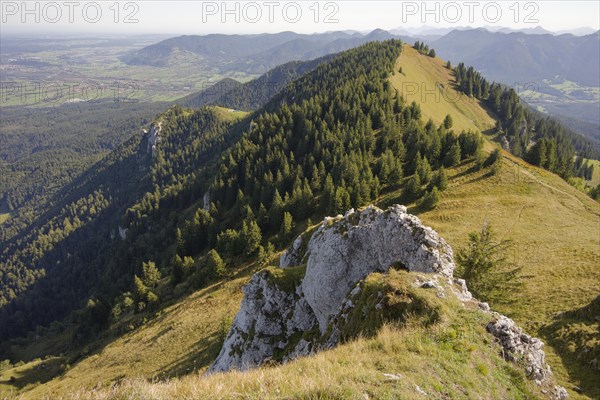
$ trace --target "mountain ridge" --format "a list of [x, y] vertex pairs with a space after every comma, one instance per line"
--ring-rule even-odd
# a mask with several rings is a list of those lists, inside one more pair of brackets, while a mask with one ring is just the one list
[[[479, 164], [476, 147], [494, 150], [493, 138], [459, 131], [461, 103], [451, 110], [457, 131], [427, 120], [438, 116], [425, 114], [418, 104], [405, 102], [393, 84], [393, 77], [407, 72], [397, 70], [407, 60], [442, 61], [402, 50], [400, 42], [373, 43], [341, 54], [292, 82], [253, 115], [234, 115], [229, 110], [172, 108], [154, 122], [162, 122], [161, 139], [154, 157], [145, 157], [141, 166], [150, 176], [142, 182], [151, 186], [135, 203], [123, 207], [114, 222], [128, 231], [124, 240], [115, 240], [111, 249], [110, 282], [119, 282], [102, 297], [96, 294], [66, 327], [78, 321], [89, 321], [89, 331], [78, 331], [72, 340], [99, 337], [92, 350], [61, 356], [72, 367], [59, 371], [61, 376], [31, 390], [31, 397], [46, 392], [58, 397], [79, 381], [88, 388], [100, 382], [115, 382], [132, 375], [128, 365], [137, 367], [135, 372], [167, 379], [193, 369], [204, 369], [219, 345], [228, 316], [239, 305], [241, 285], [247, 281], [249, 270], [263, 268], [291, 239], [291, 233], [303, 233], [312, 218], [337, 213], [372, 199], [382, 206], [402, 202], [459, 246], [466, 240], [466, 232], [478, 229], [485, 213], [506, 234], [537, 238], [544, 247], [557, 243], [556, 229], [566, 229], [565, 218], [578, 226], [575, 237], [560, 236], [560, 242], [571, 249], [563, 255], [577, 257], [577, 264], [570, 263], [549, 246], [543, 263], [527, 265], [537, 274], [516, 307], [502, 306], [521, 320], [537, 316], [545, 322], [557, 307], [580, 307], [592, 294], [597, 273], [592, 266], [598, 255], [594, 247], [582, 245], [599, 214], [595, 203], [555, 175], [522, 162], [505, 152], [499, 151], [500, 172], [492, 173], [492, 166]], [[451, 354], [493, 370], [493, 388], [502, 395], [512, 386], [525, 395], [535, 393], [495, 352], [482, 345], [473, 359], [460, 349], [466, 343], [443, 339], [445, 332], [435, 339], [450, 345], [439, 348], [426, 343], [423, 351], [438, 355], [433, 359], [447, 370], [444, 374], [432, 367], [434, 378], [424, 383], [403, 368], [411, 384], [425, 385], [427, 390], [442, 395], [439, 382], [464, 381], [455, 377]], [[350, 345], [347, 349], [390, 349], [420, 348], [401, 341], [402, 333], [396, 332]], [[427, 210], [419, 197], [434, 190], [426, 183], [442, 180], [442, 165], [448, 170], [447, 186], [436, 209]], [[488, 393], [490, 374], [470, 375], [477, 384], [474, 394]], [[451, 321], [479, 320], [480, 313], [465, 313], [451, 309]], [[586, 394], [594, 392], [593, 381], [580, 372], [576, 382]], [[549, 354], [559, 380], [570, 382], [556, 354]], [[369, 366], [368, 381], [379, 386], [382, 370], [365, 360]], [[203, 117], [220, 125], [224, 116], [232, 119], [224, 131], [207, 129]], [[564, 285], [583, 281], [584, 295], [571, 293]], [[139, 155], [141, 139], [137, 133], [127, 151]], [[513, 171], [515, 165], [537, 175], [533, 181]], [[550, 298], [552, 293], [561, 294], [561, 304], [538, 301]], [[415, 387], [401, 386], [397, 395], [415, 394]], [[178, 383], [159, 383], [154, 389], [175, 388]], [[423, 174], [424, 182], [412, 186], [418, 194], [410, 191], [410, 184]], [[385, 374], [399, 365], [386, 359]], [[151, 265], [159, 270], [162, 278], [156, 283]], [[550, 224], [534, 236], [539, 221]], [[50, 337], [55, 330], [40, 328], [40, 334]], [[479, 326], [477, 336], [484, 344], [486, 335]], [[432, 365], [417, 356], [410, 361]], [[134, 180], [133, 168], [122, 171]], [[550, 271], [564, 262], [559, 274]], [[554, 193], [539, 182], [562, 191]], [[349, 374], [360, 383], [366, 378]], [[450, 74], [442, 84], [452, 85]], [[13, 354], [23, 351], [14, 343]], [[184, 347], [174, 351], [175, 340]], [[221, 264], [211, 249], [222, 255]], [[272, 370], [275, 377], [286, 368]], [[188, 297], [198, 307], [189, 308]], [[139, 348], [143, 337], [148, 346]], [[146, 367], [144, 358], [153, 358]]]

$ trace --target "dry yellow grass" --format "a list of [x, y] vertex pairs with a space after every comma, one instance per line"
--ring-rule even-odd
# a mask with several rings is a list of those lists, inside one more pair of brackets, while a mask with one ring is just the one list
[[[431, 118], [436, 125], [440, 125], [447, 115], [451, 115], [453, 122], [453, 129], [457, 132], [464, 130], [485, 131], [493, 127], [495, 122], [490, 113], [483, 108], [477, 99], [471, 98], [456, 90], [453, 83], [454, 79], [450, 70], [445, 67], [444, 61], [439, 58], [433, 58], [421, 54], [409, 45], [403, 45], [402, 54], [396, 62], [394, 74], [390, 78], [392, 84], [400, 93], [408, 104], [414, 101], [421, 107], [424, 120]], [[402, 67], [402, 73], [398, 72]]]
[[[493, 342], [484, 327], [490, 317], [470, 306], [466, 308], [455, 299], [447, 298], [444, 302], [443, 323], [427, 328], [411, 324], [401, 327], [387, 324], [374, 338], [362, 338], [310, 357], [302, 358], [281, 366], [260, 368], [247, 372], [234, 372], [206, 377], [196, 374], [164, 382], [149, 382], [144, 379], [127, 380], [120, 386], [91, 390], [80, 390], [70, 394], [67, 399], [129, 400], [206, 399], [408, 399], [424, 397], [423, 392], [434, 398], [495, 399], [510, 399], [541, 398], [540, 389], [525, 379], [523, 372], [501, 359], [498, 345]], [[392, 272], [385, 278], [390, 280], [414, 278], [414, 274]], [[416, 289], [424, 296], [442, 302], [432, 290]]]
[[[192, 372], [194, 368], [201, 370], [207, 367], [220, 350], [219, 330], [223, 322], [232, 320], [239, 307], [243, 294], [241, 288], [248, 280], [254, 270], [250, 267], [242, 271], [232, 280], [212, 285], [190, 295], [174, 305], [163, 310], [160, 315], [137, 329], [112, 341], [108, 340], [103, 348], [87, 356], [73, 365], [60, 377], [27, 391], [22, 399], [38, 399], [46, 395], [53, 399], [65, 396], [76, 388], [89, 388], [108, 385], [125, 378], [138, 377], [163, 379]], [[0, 398], [4, 394], [0, 386]], [[9, 376], [12, 371], [7, 371], [5, 375]]]

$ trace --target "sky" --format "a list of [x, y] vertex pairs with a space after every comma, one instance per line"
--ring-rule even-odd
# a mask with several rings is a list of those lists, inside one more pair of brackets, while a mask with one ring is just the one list
[[11, 34], [109, 33], [118, 34], [202, 34], [217, 33], [238, 34], [290, 31], [305, 33], [344, 30], [369, 31], [376, 28], [389, 30], [400, 28], [415, 28], [425, 26], [445, 28], [474, 27], [507, 27], [515, 29], [533, 28], [539, 26], [551, 31], [559, 31], [585, 27], [600, 29], [600, 1], [429, 1], [226, 1], [166, 1], [162, 0], [128, 1], [14, 1], [0, 0], [0, 34]]

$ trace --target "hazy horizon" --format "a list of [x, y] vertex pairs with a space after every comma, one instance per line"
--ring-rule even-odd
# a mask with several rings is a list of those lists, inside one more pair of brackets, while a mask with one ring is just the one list
[[290, 31], [307, 34], [347, 30], [366, 32], [376, 29], [402, 30], [481, 28], [525, 30], [540, 27], [553, 33], [576, 32], [585, 29], [600, 30], [600, 3], [596, 1], [559, 2], [555, 1], [525, 2], [437, 2], [377, 1], [366, 3], [352, 1], [318, 2], [313, 3], [284, 1], [278, 2], [252, 2], [160, 1], [145, 0], [132, 2], [77, 2], [72, 6], [59, 2], [28, 2], [2, 1], [2, 35], [125, 35], [130, 36], [155, 34], [159, 35], [254, 34]]

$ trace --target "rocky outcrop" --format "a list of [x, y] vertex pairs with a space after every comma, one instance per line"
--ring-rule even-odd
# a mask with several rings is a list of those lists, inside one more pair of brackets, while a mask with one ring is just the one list
[[523, 363], [526, 373], [529, 378], [535, 380], [539, 385], [551, 375], [550, 367], [545, 362], [545, 354], [542, 348], [545, 343], [524, 333], [521, 328], [516, 325], [514, 321], [503, 315], [496, 314], [496, 319], [488, 324], [486, 328], [494, 336], [498, 339], [503, 349], [504, 358], [510, 361]]
[[146, 154], [152, 154], [154, 156], [157, 147], [161, 140], [160, 132], [161, 132], [162, 125], [159, 121], [158, 123], [152, 123], [150, 126], [150, 130], [142, 130], [142, 148], [145, 143], [145, 150]]
[[[384, 211], [373, 206], [357, 211], [351, 210], [345, 215], [325, 219], [312, 235], [306, 233], [298, 237], [280, 259], [280, 268], [272, 267], [256, 274], [244, 289], [244, 298], [219, 355], [207, 373], [226, 371], [233, 369], [244, 370], [258, 366], [270, 360], [285, 361], [337, 345], [340, 341], [343, 326], [351, 315], [365, 278], [374, 273], [387, 273], [391, 268], [417, 272], [411, 282], [412, 286], [437, 291], [437, 297], [443, 299], [448, 292], [464, 303], [474, 303], [482, 311], [494, 316], [494, 320], [487, 326], [488, 331], [498, 339], [507, 360], [523, 363], [528, 376], [539, 384], [550, 385], [551, 372], [546, 363], [542, 341], [525, 334], [511, 319], [490, 311], [488, 304], [476, 301], [468, 290], [464, 280], [453, 278], [454, 263], [452, 249], [434, 230], [423, 225], [417, 217], [407, 213], [405, 207], [396, 205]], [[563, 399], [566, 393], [563, 388], [554, 387], [551, 397]], [[373, 313], [381, 312], [381, 302], [373, 305]]]
[[373, 272], [385, 272], [392, 266], [410, 271], [436, 273], [451, 277], [454, 267], [451, 247], [431, 228], [423, 226], [417, 217], [406, 213], [406, 207], [395, 205], [384, 211], [372, 206], [360, 212], [350, 211], [342, 218], [325, 220], [321, 226], [313, 235], [308, 245], [307, 253], [308, 257], [306, 275], [302, 283], [302, 292], [318, 319], [321, 332], [325, 331], [330, 319], [335, 315], [349, 291], [361, 280]]
[[294, 241], [290, 247], [284, 252], [280, 258], [280, 268], [286, 268], [300, 265], [302, 264], [302, 260], [305, 254], [306, 249], [304, 245], [304, 241], [302, 236], [298, 236]]
[[208, 191], [204, 194], [203, 199], [203, 209], [206, 211], [210, 211], [210, 206], [211, 200], [210, 191]]
[[127, 235], [128, 229], [126, 228], [124, 228], [119, 225], [118, 228], [118, 234], [121, 239], [121, 240], [125, 240]]
[[[216, 360], [210, 368], [210, 372], [225, 371], [235, 369], [243, 370], [257, 366], [285, 351], [299, 355], [302, 351], [302, 344], [297, 338], [318, 324], [310, 307], [304, 300], [298, 288], [288, 292], [273, 283], [269, 271], [263, 271], [254, 275], [249, 284], [244, 287], [244, 297], [240, 310], [234, 320], [233, 325]], [[296, 339], [296, 343], [291, 342]]]
[[[404, 206], [392, 206], [386, 212], [372, 206], [358, 212], [351, 210], [344, 217], [326, 218], [306, 245], [304, 237], [299, 236], [281, 258], [279, 267], [305, 270], [300, 264], [306, 260], [306, 271], [303, 279], [291, 288], [285, 289], [272, 278], [272, 272], [266, 271], [256, 274], [244, 289], [245, 297], [219, 355], [209, 372], [224, 371], [231, 369], [247, 369], [258, 365], [273, 357], [283, 360], [310, 353], [317, 348], [317, 338], [321, 338], [331, 321], [341, 309], [348, 294], [360, 281], [373, 272], [385, 272], [393, 267], [414, 271], [437, 273], [449, 279], [454, 268], [451, 248], [435, 231], [422, 225], [418, 218], [407, 213]], [[328, 340], [328, 346], [336, 344]]]

